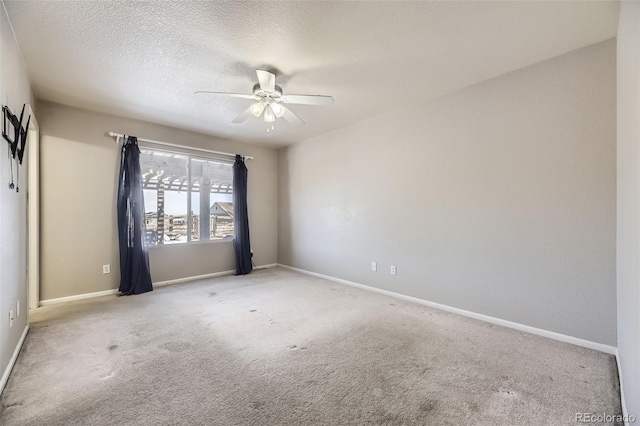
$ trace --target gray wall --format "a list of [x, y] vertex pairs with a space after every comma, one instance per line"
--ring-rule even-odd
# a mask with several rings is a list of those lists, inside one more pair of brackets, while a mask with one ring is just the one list
[[[20, 193], [8, 188], [10, 163], [7, 154], [7, 145], [3, 138], [0, 142], [0, 295], [0, 377], [4, 372], [26, 326], [28, 306], [27, 295], [27, 229], [26, 224], [27, 202], [26, 204], [28, 149], [22, 164], [19, 168], [20, 178]], [[24, 102], [33, 105], [33, 96], [26, 72], [13, 34], [3, 7], [0, 7], [0, 104], [9, 106], [13, 113], [19, 115]], [[21, 312], [14, 322], [13, 327], [9, 328], [9, 310], [15, 310], [18, 299], [21, 304]]]
[[[41, 139], [41, 295], [43, 300], [118, 288], [119, 272], [116, 211], [115, 211], [120, 148], [106, 133], [110, 131], [190, 146], [255, 156], [255, 160], [247, 162], [249, 173], [248, 201], [250, 212], [250, 228], [255, 264], [262, 265], [277, 262], [277, 154], [276, 150], [231, 141], [154, 124], [44, 102], [39, 104]], [[176, 245], [149, 248], [153, 282], [157, 282], [235, 269], [232, 242], [210, 242], [191, 245]], [[102, 274], [102, 264], [112, 264], [112, 274]]]
[[[608, 345], [616, 345], [615, 247], [616, 235], [616, 42], [612, 39], [525, 68], [419, 105], [414, 105], [281, 149], [279, 164], [279, 259], [280, 263]], [[390, 264], [398, 267], [397, 277], [389, 274]], [[378, 272], [371, 272], [371, 261], [378, 261]]]
[[627, 409], [630, 414], [640, 417], [640, 2], [621, 2], [618, 34], [618, 162], [617, 188], [618, 192], [617, 243], [618, 351]]

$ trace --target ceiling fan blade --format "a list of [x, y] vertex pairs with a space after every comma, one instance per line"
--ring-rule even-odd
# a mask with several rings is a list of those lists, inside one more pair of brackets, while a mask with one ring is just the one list
[[275, 75], [270, 72], [262, 70], [256, 70], [259, 82], [260, 88], [264, 91], [271, 92], [275, 92]]
[[284, 113], [282, 114], [282, 118], [283, 118], [288, 122], [293, 125], [301, 125], [305, 124], [303, 120], [299, 118], [296, 114], [283, 105], [280, 106], [284, 109]]
[[193, 94], [208, 94], [221, 95], [229, 97], [239, 98], [246, 99], [256, 100], [258, 99], [255, 95], [249, 94], [245, 94], [229, 93], [223, 92], [203, 91], [197, 91]]
[[330, 96], [318, 95], [284, 95], [280, 98], [284, 103], [295, 104], [318, 105], [330, 105], [334, 103], [334, 99]]
[[232, 123], [237, 124], [244, 122], [249, 117], [253, 116], [253, 114], [251, 110], [251, 106], [232, 120]]

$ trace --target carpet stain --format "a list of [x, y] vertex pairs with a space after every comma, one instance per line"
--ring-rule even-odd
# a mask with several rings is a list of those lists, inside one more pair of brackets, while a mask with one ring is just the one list
[[480, 411], [480, 407], [479, 407], [478, 403], [474, 402], [470, 402], [469, 404], [468, 402], [468, 407], [471, 412], [478, 412]]
[[424, 367], [420, 373], [420, 376], [423, 376], [428, 372], [434, 368], [432, 367]]
[[499, 388], [499, 389], [495, 391], [506, 397], [515, 397], [516, 393], [514, 391], [507, 389], [503, 388]]
[[248, 311], [250, 312], [254, 313], [252, 312], [257, 312], [257, 310], [255, 309], [250, 310]]
[[161, 348], [171, 352], [183, 352], [187, 350], [193, 346], [189, 343], [185, 342], [168, 342], [160, 345], [158, 346]]
[[114, 345], [109, 346], [108, 349], [109, 351], [113, 351], [119, 347], [119, 346], [114, 344]]
[[286, 347], [291, 350], [297, 350], [304, 351], [308, 349], [307, 347], [303, 346], [299, 347], [296, 345], [290, 345]]
[[438, 401], [434, 400], [428, 400], [421, 403], [420, 404], [419, 408], [421, 412], [427, 413], [436, 410], [438, 403]]
[[217, 293], [215, 292], [210, 292], [209, 295], [209, 297], [212, 297], [217, 295]]

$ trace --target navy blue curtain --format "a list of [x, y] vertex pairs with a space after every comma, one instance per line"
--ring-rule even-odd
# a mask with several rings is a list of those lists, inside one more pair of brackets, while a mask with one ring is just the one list
[[244, 158], [240, 155], [236, 155], [233, 170], [233, 191], [234, 223], [235, 233], [234, 246], [236, 257], [236, 275], [242, 275], [250, 273], [252, 269], [252, 257], [250, 245], [249, 227], [247, 203], [247, 181], [248, 171], [245, 164]]
[[144, 231], [145, 226], [144, 219], [144, 202], [140, 164], [140, 150], [137, 143], [137, 138], [130, 136], [122, 146], [117, 206], [120, 259], [120, 271], [121, 275], [119, 291], [127, 295], [144, 293], [153, 290], [150, 274], [147, 243]]

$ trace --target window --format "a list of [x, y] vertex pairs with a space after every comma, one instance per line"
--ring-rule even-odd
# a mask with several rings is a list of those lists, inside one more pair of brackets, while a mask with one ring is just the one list
[[172, 244], [228, 239], [232, 239], [234, 235], [233, 222], [233, 190], [232, 185], [233, 177], [232, 164], [214, 159], [180, 153], [141, 147], [140, 160], [145, 208], [146, 237], [149, 245]]

